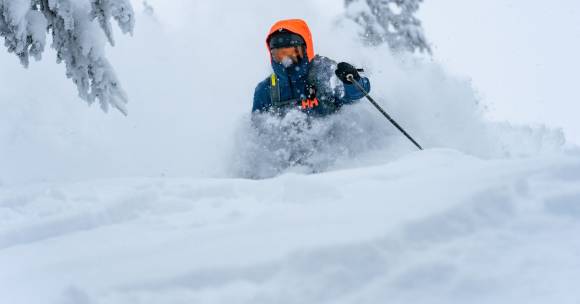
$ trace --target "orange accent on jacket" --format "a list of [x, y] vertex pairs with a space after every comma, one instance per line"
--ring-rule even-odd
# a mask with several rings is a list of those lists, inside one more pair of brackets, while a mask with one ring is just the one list
[[314, 50], [314, 46], [311, 32], [307, 24], [304, 20], [298, 19], [290, 19], [288, 20], [283, 20], [279, 21], [272, 26], [268, 35], [266, 42], [268, 53], [270, 53], [268, 42], [269, 37], [275, 32], [279, 30], [284, 29], [299, 35], [305, 40], [308, 60], [310, 61], [314, 58], [315, 54]]
[[311, 109], [315, 107], [319, 106], [319, 102], [317, 98], [315, 98], [311, 100], [302, 100], [301, 107], [303, 109]]

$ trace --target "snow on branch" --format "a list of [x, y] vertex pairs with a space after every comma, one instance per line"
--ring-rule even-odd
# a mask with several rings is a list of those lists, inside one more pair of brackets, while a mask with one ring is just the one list
[[126, 115], [126, 104], [128, 99], [119, 82], [113, 68], [105, 56], [104, 49], [106, 42], [103, 38], [103, 33], [110, 44], [114, 45], [111, 22], [113, 18], [123, 33], [132, 33], [134, 25], [134, 12], [129, 0], [0, 0], [0, 36], [4, 38], [5, 45], [8, 51], [17, 55], [24, 66], [28, 68], [30, 56], [39, 61], [45, 49], [47, 32], [53, 37], [51, 47], [56, 50], [58, 63], [64, 62], [66, 69], [66, 76], [71, 79], [77, 87], [79, 96], [90, 104], [98, 100], [102, 109], [106, 112], [111, 105]]
[[114, 41], [112, 33], [112, 29], [110, 19], [113, 18], [117, 23], [123, 33], [132, 33], [134, 25], [133, 10], [131, 5], [128, 0], [91, 0], [92, 8], [92, 17], [97, 18], [111, 45], [114, 45]]
[[430, 47], [425, 37], [423, 29], [420, 20], [414, 15], [418, 10], [422, 0], [345, 0], [345, 4], [347, 9], [347, 17], [353, 20], [363, 27], [362, 36], [366, 43], [373, 45], [378, 45], [386, 42], [394, 51], [424, 52], [431, 53]]

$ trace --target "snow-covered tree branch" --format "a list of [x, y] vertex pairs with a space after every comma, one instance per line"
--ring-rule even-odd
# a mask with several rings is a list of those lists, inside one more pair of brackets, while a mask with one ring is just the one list
[[128, 99], [119, 82], [113, 68], [105, 56], [104, 49], [106, 42], [102, 34], [114, 46], [114, 41], [112, 32], [111, 19], [115, 20], [117, 24], [123, 33], [132, 33], [134, 25], [134, 12], [129, 0], [0, 0], [0, 36], [5, 38], [5, 45], [8, 51], [17, 55], [24, 66], [28, 68], [30, 56], [39, 61], [46, 47], [47, 33], [52, 35], [52, 48], [57, 52], [57, 63], [64, 62], [66, 67], [66, 74], [78, 88], [79, 96], [91, 104], [98, 99], [103, 110], [107, 111], [110, 105], [127, 114], [126, 105]]
[[395, 51], [424, 52], [430, 53], [431, 50], [424, 34], [420, 20], [415, 15], [422, 0], [345, 0], [345, 4], [347, 8], [347, 16], [362, 26], [362, 36], [367, 44], [376, 45], [386, 43]]

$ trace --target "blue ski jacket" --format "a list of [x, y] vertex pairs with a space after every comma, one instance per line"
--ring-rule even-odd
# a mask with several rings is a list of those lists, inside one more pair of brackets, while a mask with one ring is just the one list
[[[289, 68], [285, 68], [282, 64], [272, 61], [272, 67], [277, 78], [277, 84], [280, 90], [280, 99], [285, 100], [294, 99], [305, 100], [307, 97], [306, 89], [311, 63], [307, 58], [303, 58], [301, 62]], [[363, 93], [358, 90], [354, 84], [344, 84], [344, 90], [322, 90], [317, 87], [317, 98], [322, 101], [330, 101], [334, 103], [333, 107], [320, 106], [307, 109], [303, 111], [315, 116], [325, 116], [333, 113], [342, 106], [346, 104], [350, 104], [364, 97]], [[271, 76], [258, 84], [255, 90], [252, 112], [266, 112], [272, 110], [273, 106], [271, 98], [271, 92], [272, 86]], [[359, 82], [367, 92], [370, 92], [370, 81], [362, 76]]]

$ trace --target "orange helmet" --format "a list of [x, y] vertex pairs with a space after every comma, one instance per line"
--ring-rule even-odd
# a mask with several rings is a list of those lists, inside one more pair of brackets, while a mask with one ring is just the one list
[[290, 19], [288, 20], [283, 20], [279, 21], [272, 26], [269, 33], [266, 41], [266, 45], [269, 53], [270, 53], [270, 48], [269, 41], [271, 35], [279, 31], [285, 30], [298, 35], [302, 37], [305, 43], [307, 56], [309, 61], [313, 59], [315, 55], [313, 42], [311, 33], [309, 28], [307, 24], [304, 20], [298, 19]]

